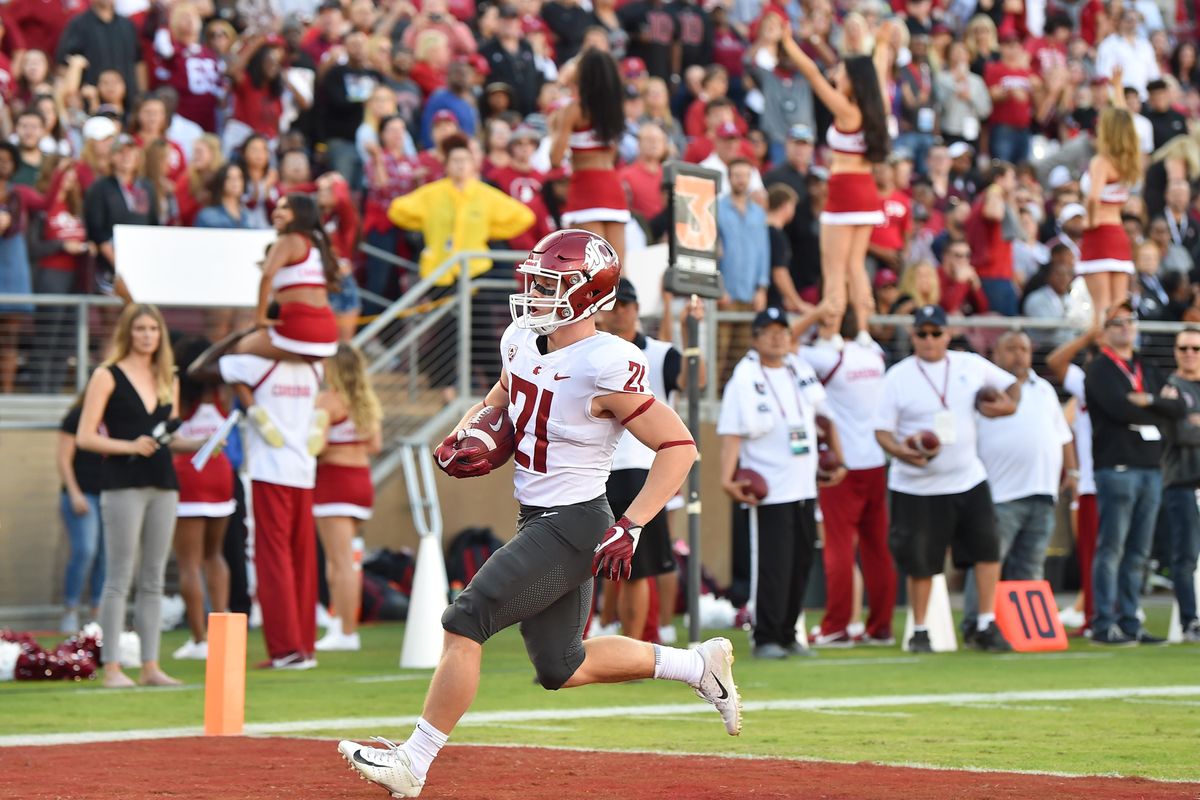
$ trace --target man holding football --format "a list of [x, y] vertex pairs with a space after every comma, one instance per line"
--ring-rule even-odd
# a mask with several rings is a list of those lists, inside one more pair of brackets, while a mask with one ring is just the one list
[[[506, 452], [481, 447], [481, 437], [462, 435], [469, 422], [501, 433], [503, 420], [488, 408], [504, 409], [514, 424], [515, 495], [520, 503], [517, 535], [494, 554], [442, 616], [445, 644], [420, 717], [410, 737], [400, 746], [379, 738], [386, 750], [342, 740], [338, 751], [361, 776], [388, 789], [394, 797], [417, 797], [423, 788], [428, 768], [473, 700], [479, 684], [483, 643], [495, 633], [517, 622], [539, 681], [547, 690], [652, 678], [683, 681], [719, 710], [729, 735], [741, 733], [741, 701], [732, 676], [732, 644], [725, 638], [712, 638], [691, 651], [654, 645], [618, 635], [582, 640], [591, 600], [593, 574], [627, 580], [642, 525], [656, 515], [681, 486], [698, 453], [689, 432], [675, 412], [650, 394], [645, 354], [632, 343], [596, 330], [594, 315], [613, 306], [621, 268], [612, 246], [599, 235], [580, 230], [563, 230], [544, 237], [517, 270], [528, 279], [527, 291], [510, 296], [513, 323], [501, 338], [502, 375], [481, 404], [475, 405], [436, 451], [438, 465], [458, 479], [484, 475], [508, 457]], [[625, 429], [656, 453], [644, 486], [614, 525], [605, 490], [614, 450]]]

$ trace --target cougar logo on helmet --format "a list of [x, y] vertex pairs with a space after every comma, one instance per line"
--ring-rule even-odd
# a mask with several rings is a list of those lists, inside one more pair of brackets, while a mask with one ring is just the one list
[[587, 231], [570, 229], [550, 234], [537, 243], [517, 271], [525, 277], [527, 290], [510, 296], [510, 310], [516, 326], [545, 335], [563, 325], [586, 319], [598, 311], [610, 308], [615, 302], [616, 288], [620, 275], [620, 265], [612, 246], [598, 235]]

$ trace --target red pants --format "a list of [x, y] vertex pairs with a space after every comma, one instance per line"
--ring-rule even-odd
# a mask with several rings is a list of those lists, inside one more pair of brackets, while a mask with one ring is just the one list
[[825, 536], [823, 554], [826, 577], [826, 609], [821, 625], [822, 635], [845, 631], [850, 622], [853, 602], [853, 574], [856, 546], [860, 555], [864, 584], [870, 603], [870, 611], [866, 626], [868, 635], [884, 638], [891, 635], [896, 593], [896, 572], [888, 545], [887, 494], [887, 467], [864, 470], [851, 470], [839, 485], [819, 490], [819, 499], [824, 521]]
[[313, 491], [257, 481], [252, 481], [252, 494], [255, 529], [255, 564], [258, 581], [258, 599], [262, 610], [264, 636], [269, 657], [279, 658], [292, 653], [313, 654], [316, 636], [315, 607], [317, 600], [316, 534], [313, 513]]
[[1085, 604], [1085, 618], [1089, 627], [1094, 615], [1094, 598], [1092, 577], [1092, 566], [1096, 547], [1099, 521], [1096, 494], [1078, 496], [1076, 552]]

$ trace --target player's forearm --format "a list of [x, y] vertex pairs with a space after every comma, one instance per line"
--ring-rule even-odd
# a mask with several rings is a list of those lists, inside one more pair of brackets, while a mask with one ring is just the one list
[[644, 486], [626, 510], [625, 516], [637, 524], [644, 525], [654, 517], [678, 491], [686, 479], [689, 471], [696, 458], [697, 450], [694, 444], [672, 446], [657, 453], [648, 474]]

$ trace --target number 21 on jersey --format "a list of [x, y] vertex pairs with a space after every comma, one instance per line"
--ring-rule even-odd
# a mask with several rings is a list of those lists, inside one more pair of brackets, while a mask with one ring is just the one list
[[[554, 393], [547, 389], [541, 391], [537, 385], [514, 374], [510, 374], [510, 403], [515, 404], [521, 398], [521, 407], [515, 421], [514, 460], [521, 467], [544, 475], [547, 471], [548, 423]], [[522, 439], [526, 434], [529, 421], [536, 409], [536, 418], [534, 424], [534, 445], [532, 458], [520, 449]]]

